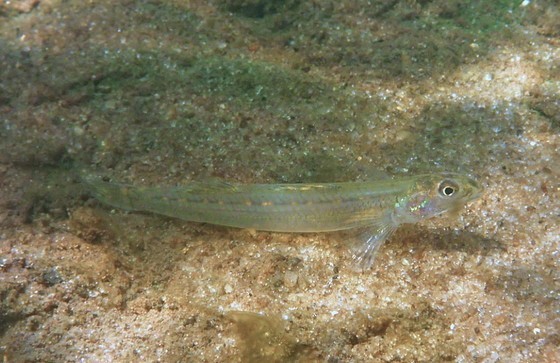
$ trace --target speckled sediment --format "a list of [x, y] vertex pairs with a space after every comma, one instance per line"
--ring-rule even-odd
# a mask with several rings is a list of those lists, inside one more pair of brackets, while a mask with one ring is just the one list
[[[6, 361], [125, 362], [135, 361], [188, 362], [312, 361], [325, 362], [560, 362], [560, 268], [560, 124], [559, 11], [555, 1], [337, 1], [308, 2], [293, 0], [271, 3], [257, 0], [116, 2], [96, 1], [21, 0], [0, 3], [0, 358]], [[454, 219], [433, 220], [400, 229], [383, 247], [372, 270], [364, 274], [353, 270], [344, 235], [267, 233], [190, 223], [153, 215], [108, 209], [88, 197], [79, 181], [79, 170], [93, 170], [112, 179], [139, 185], [170, 185], [217, 178], [240, 183], [324, 182], [368, 180], [380, 172], [400, 176], [446, 170], [474, 174], [486, 192]]]

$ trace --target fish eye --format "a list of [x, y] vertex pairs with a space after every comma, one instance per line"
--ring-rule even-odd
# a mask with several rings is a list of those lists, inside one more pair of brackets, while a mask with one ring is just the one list
[[441, 182], [438, 188], [438, 191], [441, 196], [447, 197], [451, 197], [458, 192], [459, 188], [458, 184], [453, 181], [449, 180], [443, 180], [445, 181]]

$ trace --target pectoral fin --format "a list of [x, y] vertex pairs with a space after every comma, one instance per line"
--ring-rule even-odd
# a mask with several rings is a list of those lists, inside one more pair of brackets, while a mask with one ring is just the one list
[[385, 216], [370, 226], [364, 227], [357, 232], [357, 236], [355, 244], [352, 247], [352, 257], [358, 270], [367, 270], [373, 265], [376, 255], [384, 241], [396, 230], [397, 226], [391, 220], [390, 216]]

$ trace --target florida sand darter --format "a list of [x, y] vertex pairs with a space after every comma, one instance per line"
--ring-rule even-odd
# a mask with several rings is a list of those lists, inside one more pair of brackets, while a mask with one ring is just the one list
[[112, 206], [133, 211], [146, 211], [186, 220], [240, 228], [280, 232], [325, 232], [355, 229], [359, 230], [361, 244], [355, 251], [354, 257], [362, 268], [369, 268], [379, 247], [400, 224], [413, 223], [448, 212], [455, 213], [468, 202], [478, 197], [481, 189], [476, 181], [468, 176], [455, 173], [437, 173], [401, 178], [359, 182], [292, 184], [231, 184], [223, 182], [192, 182], [183, 186], [169, 187], [143, 187], [105, 182], [96, 177], [85, 177], [86, 182], [97, 199]]

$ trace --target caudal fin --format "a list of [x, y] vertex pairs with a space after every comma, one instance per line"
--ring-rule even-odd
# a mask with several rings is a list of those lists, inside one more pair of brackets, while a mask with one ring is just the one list
[[138, 201], [136, 188], [129, 185], [113, 183], [103, 181], [100, 177], [88, 175], [82, 176], [82, 182], [87, 186], [90, 193], [98, 200], [103, 203], [126, 210], [138, 210]]

